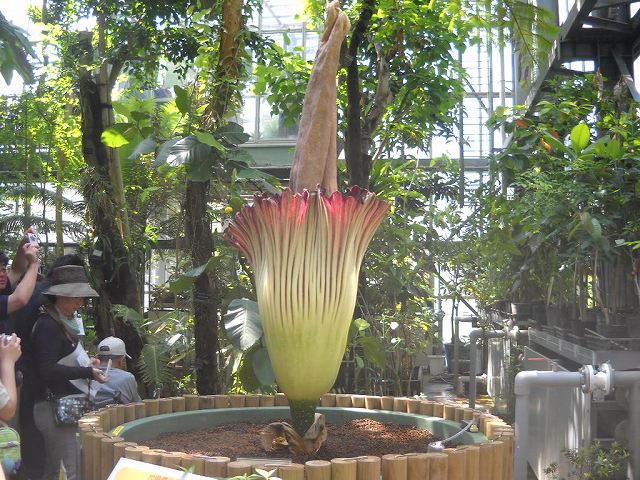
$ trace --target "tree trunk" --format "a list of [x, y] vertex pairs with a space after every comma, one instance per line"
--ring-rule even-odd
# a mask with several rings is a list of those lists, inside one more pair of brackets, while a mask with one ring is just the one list
[[114, 195], [109, 168], [110, 162], [106, 147], [100, 139], [104, 129], [102, 111], [103, 107], [98, 86], [89, 73], [85, 72], [79, 80], [79, 87], [82, 127], [82, 142], [84, 157], [90, 169], [89, 178], [84, 187], [84, 192], [95, 241], [94, 249], [90, 257], [92, 272], [100, 296], [96, 300], [97, 311], [95, 319], [98, 336], [116, 335], [125, 341], [127, 352], [135, 359], [139, 356], [143, 343], [136, 329], [121, 321], [114, 322], [111, 308], [111, 304], [123, 304], [137, 311], [141, 311], [140, 280], [137, 273], [141, 268], [127, 249], [117, 219], [118, 208], [114, 202]]
[[[218, 329], [221, 305], [221, 288], [214, 273], [204, 272], [196, 280], [192, 292], [195, 329], [196, 381], [197, 390], [201, 394], [213, 394], [219, 392], [221, 388], [218, 373]], [[228, 111], [236, 105], [234, 98], [238, 98], [242, 87], [238, 84], [243, 67], [242, 62], [238, 55], [240, 47], [240, 33], [243, 26], [242, 10], [244, 6], [244, 0], [224, 0], [219, 59], [216, 69], [216, 86], [211, 94], [204, 116], [203, 129], [212, 131], [216, 129]], [[190, 242], [192, 263], [195, 268], [209, 261], [215, 249], [211, 227], [211, 221], [207, 212], [210, 189], [210, 181], [201, 182], [187, 181], [185, 211], [186, 217], [186, 232]]]

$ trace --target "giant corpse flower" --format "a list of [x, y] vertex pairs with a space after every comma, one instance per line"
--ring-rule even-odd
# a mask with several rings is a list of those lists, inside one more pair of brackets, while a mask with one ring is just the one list
[[295, 431], [303, 436], [312, 423], [319, 397], [330, 390], [336, 379], [346, 346], [347, 336], [355, 305], [360, 267], [366, 249], [388, 209], [388, 204], [356, 186], [346, 195], [337, 191], [336, 172], [336, 76], [340, 45], [349, 27], [349, 20], [334, 1], [327, 9], [326, 30], [321, 40], [306, 94], [289, 188], [277, 196], [255, 195], [253, 205], [243, 207], [226, 231], [226, 239], [244, 254], [254, 271], [258, 305], [267, 347], [278, 385], [288, 397]]

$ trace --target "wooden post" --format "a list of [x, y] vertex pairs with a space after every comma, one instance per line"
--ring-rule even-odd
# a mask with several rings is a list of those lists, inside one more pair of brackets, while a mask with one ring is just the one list
[[252, 474], [252, 466], [250, 462], [242, 461], [232, 461], [227, 464], [227, 476], [230, 477], [242, 475], [247, 474]]
[[470, 408], [465, 408], [463, 411], [463, 420], [471, 421], [474, 417], [474, 410]]
[[204, 395], [200, 397], [200, 409], [211, 409], [215, 408], [215, 396], [213, 395]]
[[352, 407], [357, 408], [365, 408], [365, 396], [363, 395], [351, 395], [351, 397]]
[[443, 418], [444, 406], [443, 404], [438, 402], [434, 402], [433, 407], [433, 416], [436, 417]]
[[138, 403], [134, 403], [135, 411], [135, 415], [136, 419], [139, 419], [144, 418], [147, 416], [146, 409], [146, 404], [143, 402], [136, 402]]
[[105, 432], [110, 430], [112, 428], [111, 421], [111, 412], [107, 409], [103, 409], [97, 412], [100, 419], [100, 426]]
[[260, 405], [260, 396], [256, 394], [250, 394], [245, 396], [245, 406], [248, 407], [259, 407]]
[[139, 446], [134, 446], [126, 447], [125, 450], [125, 458], [127, 458], [135, 460], [142, 461], [142, 453], [147, 450], [149, 448], [145, 446], [141, 446], [137, 445]]
[[410, 413], [419, 414], [420, 410], [421, 400], [417, 399], [408, 399], [407, 402], [407, 412]]
[[83, 457], [84, 461], [82, 467], [83, 479], [98, 480], [100, 473], [100, 441], [106, 435], [101, 432], [89, 432], [84, 435], [82, 448], [83, 450]]
[[[215, 395], [213, 396], [214, 400], [214, 408], [218, 409], [223, 408], [229, 408], [230, 404], [230, 400], [228, 395]], [[237, 467], [232, 467], [235, 468]]]
[[448, 458], [447, 454], [443, 453], [427, 453], [426, 456], [428, 457], [429, 469], [429, 473], [427, 478], [430, 480], [447, 480], [448, 470]]
[[125, 423], [130, 422], [136, 419], [135, 404], [128, 404], [124, 406], [124, 421]]
[[515, 439], [513, 431], [504, 431], [499, 433], [496, 439], [501, 441], [504, 443], [503, 458], [503, 469], [505, 473], [505, 480], [513, 480], [513, 457], [515, 445], [514, 440]]
[[271, 395], [260, 395], [260, 406], [263, 407], [271, 407], [275, 405], [275, 396]]
[[172, 398], [161, 398], [157, 400], [159, 405], [158, 410], [159, 414], [165, 414], [172, 413], [173, 406], [173, 402]]
[[380, 457], [374, 456], [363, 456], [357, 458], [357, 480], [380, 480], [381, 470], [381, 461]]
[[370, 409], [381, 409], [381, 401], [379, 396], [365, 396], [365, 408]]
[[394, 401], [394, 397], [390, 396], [382, 396], [381, 398], [380, 396], [381, 402], [381, 409], [383, 410], [387, 410], [392, 411], [393, 409]]
[[407, 480], [423, 480], [428, 479], [429, 467], [429, 461], [428, 457], [426, 453], [413, 453], [406, 455], [407, 461]]
[[145, 411], [146, 417], [154, 416], [159, 414], [159, 403], [158, 399], [144, 399], [143, 402], [145, 406]]
[[467, 476], [466, 465], [467, 467], [467, 457], [465, 450], [452, 448], [449, 448], [444, 450], [448, 457], [448, 480], [466, 480]]
[[124, 442], [118, 442], [113, 445], [114, 467], [116, 463], [117, 463], [119, 459], [125, 456], [125, 450], [127, 447], [138, 446], [133, 442], [128, 442], [122, 441]]
[[479, 469], [480, 471], [480, 447], [476, 445], [468, 445], [461, 447], [464, 451], [466, 455], [466, 460], [467, 466], [466, 471], [468, 480], [479, 480], [480, 476]]
[[352, 406], [352, 404], [351, 395], [347, 394], [336, 394], [335, 397], [336, 402], [336, 406], [339, 407], [348, 408]]
[[187, 394], [182, 397], [185, 399], [185, 409], [188, 411], [192, 411], [200, 409], [200, 404], [199, 397], [200, 396], [191, 394]]
[[505, 480], [504, 462], [504, 458], [506, 449], [505, 443], [501, 441], [492, 441], [493, 451], [493, 463], [492, 467], [493, 477], [496, 480]]
[[455, 416], [454, 420], [459, 422], [463, 420], [464, 418], [464, 411], [465, 409], [460, 407], [456, 407], [455, 412]]
[[185, 411], [186, 407], [186, 401], [184, 397], [171, 397], [172, 401], [172, 408], [173, 412], [181, 412]]
[[229, 395], [229, 403], [231, 408], [241, 408], [245, 407], [245, 397], [244, 395], [232, 394], [234, 395]]
[[455, 418], [456, 406], [451, 404], [447, 404], [443, 406], [443, 419], [448, 420], [455, 420]]
[[148, 449], [143, 451], [141, 457], [141, 461], [146, 463], [150, 463], [156, 465], [161, 465], [162, 457], [162, 453], [166, 453], [164, 450], [154, 449]]
[[100, 454], [100, 464], [101, 478], [106, 479], [109, 475], [113, 469], [114, 463], [114, 444], [125, 441], [120, 437], [112, 437], [106, 436], [101, 439]]
[[355, 459], [347, 458], [335, 458], [331, 460], [332, 480], [357, 480], [357, 462]]
[[277, 472], [277, 476], [284, 480], [305, 480], [305, 470], [302, 464], [291, 463], [291, 464], [279, 466]]
[[407, 400], [409, 399], [402, 397], [394, 397], [393, 404], [393, 410], [395, 411], [407, 413]]
[[407, 480], [407, 457], [402, 455], [392, 454], [387, 454], [382, 456], [381, 462], [382, 470], [382, 480]]
[[184, 460], [181, 463], [182, 467], [187, 469], [193, 467], [193, 473], [200, 475], [205, 475], [205, 457], [197, 455], [191, 455], [182, 459]]
[[495, 459], [494, 461], [495, 452], [494, 445], [490, 442], [486, 442], [479, 445], [480, 449], [480, 465], [479, 480], [494, 480], [494, 476], [495, 472], [493, 471], [494, 465]]
[[217, 477], [226, 478], [228, 475], [227, 470], [227, 466], [230, 462], [230, 458], [226, 457], [211, 457], [205, 459], [205, 476]]
[[182, 455], [176, 452], [165, 452], [161, 454], [160, 460], [161, 466], [176, 469], [180, 469], [182, 459]]
[[275, 406], [288, 406], [289, 404], [288, 400], [285, 394], [283, 393], [277, 393], [275, 399]]
[[[305, 471], [307, 480], [331, 480], [331, 476], [332, 468], [331, 462], [322, 460], [313, 460], [305, 462]], [[378, 478], [373, 480], [379, 480]]]
[[427, 400], [423, 400], [420, 404], [420, 414], [429, 416], [433, 416], [434, 415], [433, 411], [433, 407], [435, 402]]

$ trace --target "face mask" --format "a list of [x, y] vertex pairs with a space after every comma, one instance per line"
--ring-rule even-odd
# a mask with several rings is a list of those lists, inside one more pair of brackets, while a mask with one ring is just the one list
[[62, 314], [58, 308], [54, 306], [55, 310], [58, 315], [58, 320], [73, 334], [78, 336], [80, 335], [84, 335], [84, 331], [81, 318], [79, 323], [75, 315], [71, 317], [67, 317], [66, 315]]

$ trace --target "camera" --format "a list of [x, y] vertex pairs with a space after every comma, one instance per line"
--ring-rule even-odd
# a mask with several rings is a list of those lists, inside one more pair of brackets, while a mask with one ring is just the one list
[[27, 235], [29, 243], [35, 246], [38, 246], [40, 242], [38, 237], [37, 234], [33, 233], [28, 233]]
[[0, 334], [0, 340], [1, 340], [3, 345], [7, 345], [11, 339], [12, 337], [12, 335], [4, 334]]

